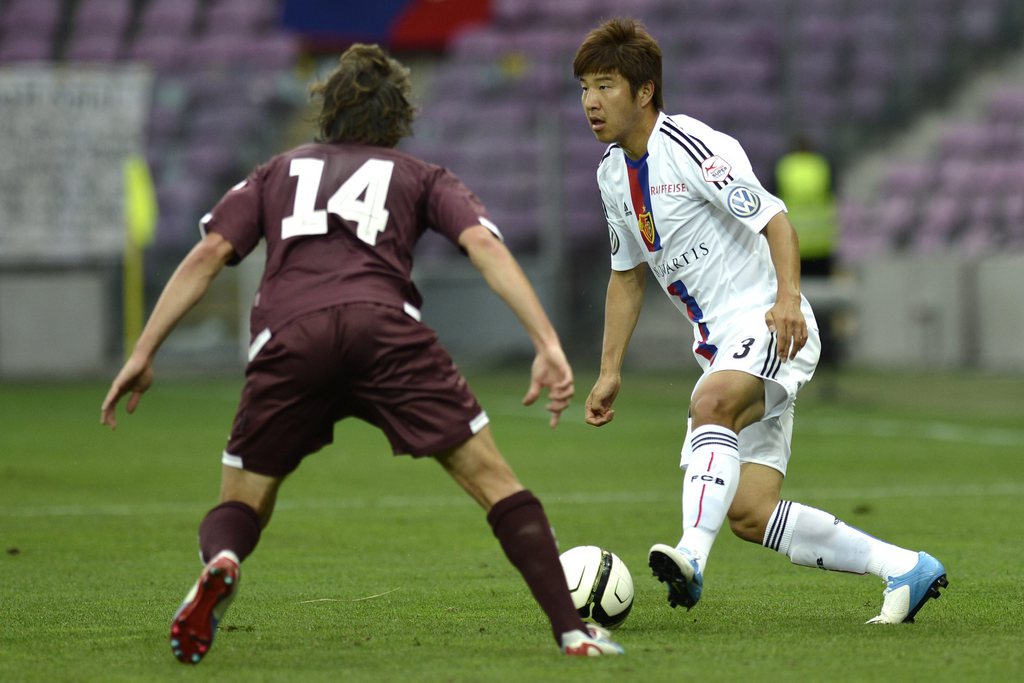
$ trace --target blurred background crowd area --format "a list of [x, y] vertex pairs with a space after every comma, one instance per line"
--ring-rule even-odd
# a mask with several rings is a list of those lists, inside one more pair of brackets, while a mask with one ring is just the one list
[[[340, 52], [353, 42], [378, 42], [411, 67], [420, 113], [414, 133], [400, 148], [454, 170], [482, 197], [516, 255], [545, 263], [563, 292], [588, 273], [578, 264], [592, 261], [607, 270], [607, 240], [594, 172], [603, 150], [586, 125], [571, 68], [573, 54], [586, 33], [603, 18], [621, 14], [642, 19], [663, 49], [665, 111], [689, 114], [741, 140], [762, 183], [777, 190], [776, 163], [800, 140], [820, 153], [829, 164], [837, 225], [832, 249], [837, 272], [855, 272], [860, 264], [891, 255], [974, 256], [1024, 251], [1024, 3], [1019, 0], [518, 0], [379, 0], [374, 3], [318, 0], [0, 0], [0, 67], [45, 63], [63, 66], [145, 63], [155, 74], [143, 146], [160, 206], [155, 241], [148, 249], [147, 288], [158, 291], [173, 264], [195, 243], [197, 221], [227, 189], [267, 156], [313, 137], [307, 98], [308, 83], [329, 70]], [[586, 302], [570, 292], [563, 302], [574, 322], [590, 326], [598, 316], [604, 280], [587, 287]], [[418, 260], [423, 267], [448, 263], [455, 251], [439, 240], [425, 239]]]

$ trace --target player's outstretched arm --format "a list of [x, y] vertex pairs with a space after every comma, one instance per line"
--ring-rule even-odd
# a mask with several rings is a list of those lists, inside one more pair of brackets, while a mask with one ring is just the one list
[[626, 351], [642, 307], [647, 265], [641, 264], [628, 271], [611, 271], [606, 297], [604, 329], [600, 373], [585, 403], [585, 421], [592, 426], [601, 426], [611, 421], [614, 417], [613, 403], [618, 393], [621, 383], [620, 373]]
[[476, 225], [462, 232], [458, 242], [467, 253], [474, 266], [480, 271], [488, 285], [513, 311], [531, 339], [535, 348], [536, 355], [532, 365], [530, 385], [523, 401], [524, 405], [532, 405], [546, 388], [549, 400], [546, 408], [551, 414], [550, 427], [556, 427], [563, 411], [567, 408], [574, 393], [573, 375], [557, 334], [527, 277], [507, 247], [482, 225]]
[[134, 412], [144, 392], [151, 386], [153, 379], [153, 359], [157, 350], [181, 319], [203, 296], [214, 278], [233, 255], [234, 251], [230, 243], [217, 234], [211, 233], [192, 249], [182, 261], [166, 285], [129, 358], [114, 380], [101, 406], [101, 424], [116, 428], [116, 405], [125, 394], [131, 394], [126, 407], [128, 413]]

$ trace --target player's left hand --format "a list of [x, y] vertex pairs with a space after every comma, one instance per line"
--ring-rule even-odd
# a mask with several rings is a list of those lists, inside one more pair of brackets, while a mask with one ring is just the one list
[[101, 406], [101, 424], [108, 426], [112, 429], [116, 429], [117, 424], [116, 415], [116, 406], [121, 397], [130, 392], [131, 395], [126, 405], [126, 409], [129, 414], [134, 412], [144, 392], [148, 390], [152, 383], [154, 374], [151, 361], [139, 358], [133, 355], [125, 364], [114, 380]]
[[765, 321], [770, 331], [776, 334], [776, 346], [777, 356], [784, 361], [793, 359], [804, 346], [808, 339], [808, 331], [806, 321], [800, 307], [801, 302], [799, 297], [778, 300], [765, 315]]
[[559, 347], [539, 350], [531, 367], [531, 381], [527, 392], [523, 399], [523, 404], [527, 406], [532, 405], [540, 395], [543, 388], [547, 388], [549, 401], [545, 408], [551, 413], [550, 426], [554, 429], [558, 424], [562, 412], [567, 409], [574, 392], [574, 381], [571, 368], [562, 349]]

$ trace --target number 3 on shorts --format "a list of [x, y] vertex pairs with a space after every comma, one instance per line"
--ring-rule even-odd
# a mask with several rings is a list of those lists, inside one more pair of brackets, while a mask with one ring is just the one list
[[384, 206], [394, 166], [394, 161], [375, 159], [369, 159], [346, 180], [328, 200], [326, 210], [318, 210], [314, 207], [325, 163], [322, 159], [297, 158], [291, 161], [289, 174], [298, 178], [292, 215], [282, 219], [282, 239], [300, 236], [327, 234], [327, 213], [333, 213], [356, 224], [356, 235], [367, 244], [374, 245], [378, 234], [386, 228], [389, 212]]
[[733, 358], [738, 359], [742, 359], [748, 355], [755, 340], [753, 337], [746, 339], [740, 343], [741, 351], [733, 354]]

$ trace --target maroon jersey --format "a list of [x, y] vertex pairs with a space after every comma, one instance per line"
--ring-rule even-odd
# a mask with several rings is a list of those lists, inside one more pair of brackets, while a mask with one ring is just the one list
[[262, 237], [266, 242], [266, 266], [252, 310], [251, 329], [254, 336], [264, 329], [276, 330], [305, 313], [346, 303], [373, 302], [402, 308], [406, 303], [419, 307], [422, 300], [411, 279], [413, 246], [426, 229], [434, 229], [456, 243], [461, 231], [480, 223], [491, 225], [481, 201], [449, 171], [393, 149], [363, 145], [310, 143], [277, 156], [255, 169], [245, 181], [232, 188], [203, 219], [203, 231], [219, 233], [233, 245], [238, 262], [254, 249]]

